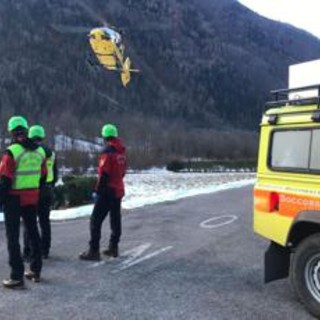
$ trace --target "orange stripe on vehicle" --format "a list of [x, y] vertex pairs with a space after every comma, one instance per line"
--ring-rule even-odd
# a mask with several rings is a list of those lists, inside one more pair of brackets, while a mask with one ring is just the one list
[[291, 217], [295, 217], [299, 212], [307, 210], [320, 210], [320, 197], [304, 196], [282, 193], [284, 194], [280, 194], [279, 213], [282, 215]]
[[[282, 193], [273, 191], [254, 189], [254, 209], [264, 213], [271, 214], [279, 214], [285, 216], [295, 218], [301, 211], [310, 210], [316, 210], [320, 211], [320, 196], [313, 196], [299, 195], [287, 193], [282, 192]], [[274, 194], [277, 194], [279, 197], [279, 205], [277, 209], [273, 211], [272, 199]]]

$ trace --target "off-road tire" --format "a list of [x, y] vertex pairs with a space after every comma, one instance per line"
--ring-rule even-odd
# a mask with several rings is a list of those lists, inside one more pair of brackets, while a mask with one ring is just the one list
[[319, 319], [320, 317], [320, 233], [316, 233], [306, 238], [297, 246], [291, 262], [290, 271], [290, 281], [293, 288], [302, 303], [304, 304], [308, 311]]

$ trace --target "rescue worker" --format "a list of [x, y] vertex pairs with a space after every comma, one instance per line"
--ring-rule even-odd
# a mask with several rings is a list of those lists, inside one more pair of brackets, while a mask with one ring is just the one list
[[[20, 288], [24, 286], [24, 277], [35, 282], [39, 282], [42, 266], [42, 261], [40, 245], [40, 239], [37, 227], [36, 215], [40, 185], [45, 183], [47, 171], [45, 151], [27, 137], [28, 129], [28, 124], [25, 118], [18, 116], [13, 116], [8, 123], [8, 130], [12, 136], [12, 143], [7, 149], [1, 160], [0, 169], [0, 201], [4, 207], [5, 224], [9, 258], [9, 264], [11, 268], [10, 278], [3, 281], [3, 286], [7, 288]], [[30, 256], [30, 270], [24, 274], [24, 266], [21, 254], [19, 241], [20, 225], [20, 218], [22, 218], [30, 238], [31, 255]]]
[[[47, 171], [48, 169], [46, 182], [40, 190], [40, 196], [37, 213], [39, 222], [41, 238], [41, 247], [42, 255], [43, 259], [48, 259], [51, 245], [51, 236], [50, 213], [53, 201], [53, 192], [55, 184], [58, 178], [58, 173], [56, 161], [55, 154], [44, 142], [46, 136], [45, 131], [43, 127], [39, 125], [33, 125], [29, 130], [28, 137], [36, 144], [44, 149], [46, 155]], [[27, 262], [30, 258], [30, 243], [28, 234], [25, 228], [24, 237], [24, 258]]]
[[102, 224], [109, 212], [110, 214], [110, 219], [111, 235], [108, 248], [101, 252], [109, 257], [118, 257], [118, 245], [121, 234], [121, 201], [124, 195], [124, 184], [123, 179], [125, 175], [126, 165], [126, 155], [125, 148], [122, 142], [118, 137], [118, 132], [116, 127], [111, 124], [106, 124], [102, 129], [101, 133], [107, 147], [100, 156], [98, 171], [98, 181], [95, 189], [96, 197], [96, 202], [90, 220], [90, 236], [89, 249], [79, 255], [79, 259], [100, 261], [100, 246], [101, 230]]

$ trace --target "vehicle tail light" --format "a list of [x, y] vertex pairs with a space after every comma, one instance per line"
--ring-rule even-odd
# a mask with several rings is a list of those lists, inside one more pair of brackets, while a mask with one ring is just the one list
[[278, 211], [279, 209], [279, 194], [274, 192], [271, 192], [269, 196], [269, 212]]
[[254, 192], [254, 206], [255, 210], [266, 212], [274, 212], [279, 210], [279, 194], [275, 192], [271, 192], [269, 191], [256, 189]]

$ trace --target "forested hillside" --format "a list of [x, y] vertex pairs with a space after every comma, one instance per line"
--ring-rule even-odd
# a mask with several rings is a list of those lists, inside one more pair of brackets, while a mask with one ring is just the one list
[[[320, 57], [320, 41], [306, 32], [260, 17], [234, 0], [0, 0], [0, 29], [1, 33], [0, 52], [0, 111], [2, 121], [15, 112], [27, 115], [30, 119], [43, 122], [51, 132], [59, 130], [70, 135], [95, 136], [104, 121], [114, 121], [119, 124], [128, 140], [136, 144], [148, 134], [152, 145], [165, 126], [167, 132], [193, 133], [195, 143], [213, 129], [215, 138], [223, 130], [257, 130], [261, 111], [269, 89], [286, 86], [288, 65]], [[102, 19], [123, 29], [126, 47], [135, 67], [141, 69], [141, 74], [135, 76], [127, 89], [122, 88], [118, 75], [87, 64], [89, 50], [87, 31], [102, 24]]]

